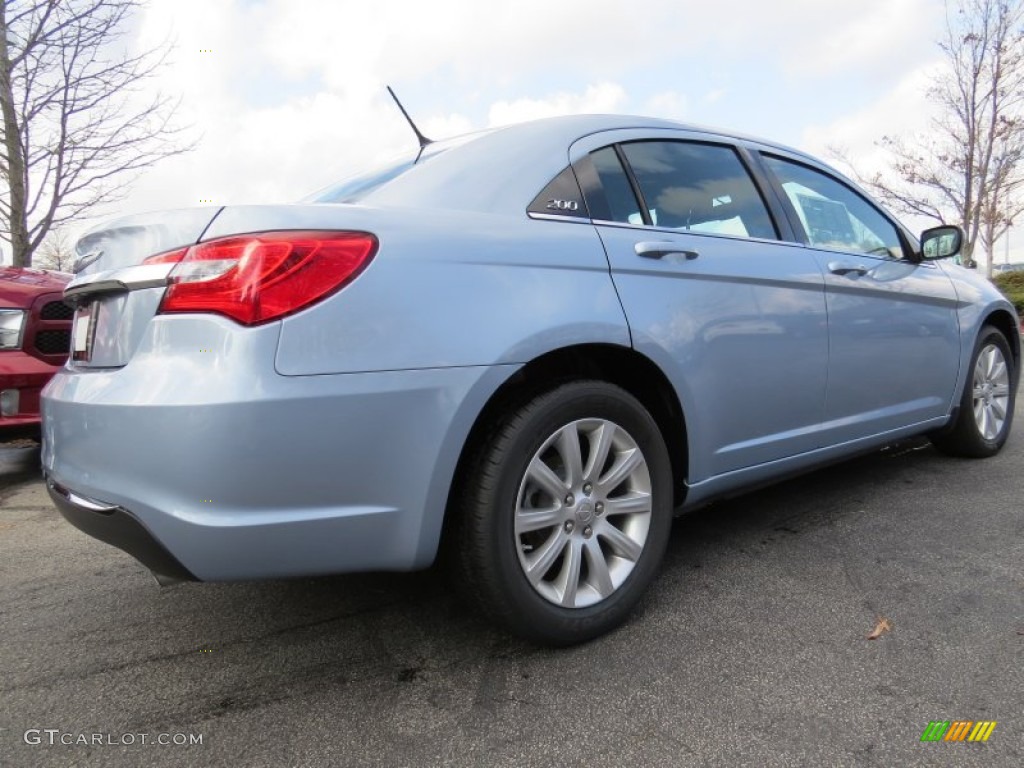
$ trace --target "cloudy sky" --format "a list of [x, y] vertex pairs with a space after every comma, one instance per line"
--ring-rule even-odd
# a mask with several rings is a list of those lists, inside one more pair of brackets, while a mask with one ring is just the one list
[[367, 165], [415, 146], [413, 136], [383, 89], [391, 83], [427, 136], [438, 138], [542, 116], [579, 112], [611, 112], [650, 115], [734, 129], [780, 141], [824, 156], [829, 146], [843, 146], [858, 166], [869, 170], [879, 161], [874, 142], [886, 134], [918, 130], [927, 126], [926, 84], [941, 59], [936, 43], [944, 24], [943, 0], [733, 0], [729, 3], [688, 0], [561, 0], [385, 2], [342, 0], [151, 0], [135, 22], [138, 45], [153, 45], [172, 37], [177, 47], [157, 86], [182, 97], [180, 116], [201, 138], [196, 152], [161, 164], [133, 184], [122, 211], [197, 205], [202, 200], [221, 204], [293, 200]]

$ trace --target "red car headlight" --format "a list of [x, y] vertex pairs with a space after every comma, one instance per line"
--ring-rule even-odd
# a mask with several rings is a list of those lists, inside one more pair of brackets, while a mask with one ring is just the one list
[[20, 349], [26, 313], [22, 310], [14, 309], [0, 309], [0, 350]]

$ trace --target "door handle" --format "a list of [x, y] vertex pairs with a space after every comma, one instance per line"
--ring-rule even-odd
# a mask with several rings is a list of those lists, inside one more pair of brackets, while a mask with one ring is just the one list
[[852, 274], [858, 276], [864, 276], [869, 272], [868, 268], [857, 264], [846, 263], [837, 261], [833, 261], [828, 264], [830, 272], [837, 275], [848, 275]]
[[677, 247], [671, 242], [667, 241], [645, 241], [635, 243], [634, 249], [637, 255], [645, 258], [660, 259], [667, 255], [675, 254], [683, 256], [687, 260], [691, 260], [696, 259], [699, 255], [698, 251], [684, 250]]

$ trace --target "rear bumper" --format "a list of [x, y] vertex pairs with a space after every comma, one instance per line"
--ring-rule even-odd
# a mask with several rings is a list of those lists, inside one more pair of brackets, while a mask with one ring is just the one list
[[[206, 581], [280, 578], [371, 570], [411, 570], [429, 566], [436, 554], [449, 487], [464, 440], [484, 400], [509, 373], [502, 367], [472, 367], [299, 377], [222, 365], [193, 374], [172, 357], [148, 356], [118, 370], [83, 372], [65, 368], [52, 381], [43, 395], [43, 469], [56, 491], [55, 502], [69, 521], [87, 533], [130, 552], [157, 573]], [[102, 514], [70, 503], [66, 493], [93, 500], [113, 510]]]
[[190, 572], [168, 551], [132, 513], [117, 506], [81, 497], [47, 477], [47, 488], [51, 498], [61, 515], [75, 527], [94, 538], [122, 549], [150, 569], [161, 583], [180, 581], [193, 581], [197, 578]]

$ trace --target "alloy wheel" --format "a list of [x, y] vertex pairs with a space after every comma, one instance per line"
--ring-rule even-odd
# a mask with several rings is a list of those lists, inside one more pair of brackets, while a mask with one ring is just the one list
[[546, 439], [529, 462], [519, 486], [514, 521], [514, 531], [520, 565], [532, 588], [551, 603], [567, 608], [584, 608], [608, 598], [623, 584], [641, 557], [647, 540], [652, 511], [651, 480], [647, 462], [637, 443], [625, 429], [607, 419], [582, 419], [567, 424]]
[[973, 376], [973, 408], [975, 420], [979, 433], [987, 440], [994, 440], [1000, 434], [1006, 421], [1009, 405], [1010, 390], [1009, 371], [1002, 351], [995, 344], [989, 344], [982, 349], [975, 364]]

